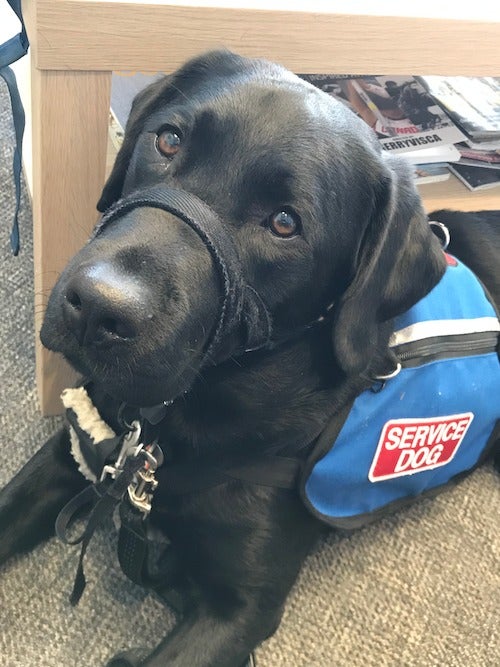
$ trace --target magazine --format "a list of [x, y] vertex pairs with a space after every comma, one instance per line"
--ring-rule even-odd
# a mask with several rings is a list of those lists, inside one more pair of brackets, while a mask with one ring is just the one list
[[471, 166], [479, 169], [500, 170], [500, 162], [494, 162], [490, 163], [466, 158], [461, 158], [456, 164], [460, 165]]
[[469, 138], [477, 142], [500, 140], [500, 77], [462, 77], [423, 76], [417, 78], [429, 93], [434, 97], [453, 120], [466, 134]]
[[500, 186], [500, 170], [495, 170], [484, 168], [453, 163], [449, 165], [448, 168], [452, 174], [453, 174], [472, 191], [487, 189], [498, 186]]
[[495, 141], [488, 142], [482, 141], [484, 142], [475, 142], [467, 138], [464, 143], [472, 149], [477, 150], [500, 150], [500, 139]]
[[431, 164], [422, 164], [415, 167], [415, 181], [417, 185], [421, 185], [431, 183], [448, 180], [450, 178], [451, 174], [448, 168], [448, 163], [435, 163]]
[[410, 162], [410, 164], [417, 165], [427, 165], [433, 163], [439, 163], [456, 162], [461, 159], [461, 154], [455, 145], [441, 145], [435, 148], [425, 148], [415, 152], [401, 154], [401, 157]]
[[336, 98], [360, 116], [376, 133], [383, 148], [393, 153], [403, 153], [462, 142], [466, 137], [413, 76], [367, 76], [346, 78], [335, 75], [298, 75]]
[[479, 166], [492, 166], [495, 164], [500, 164], [500, 150], [479, 150], [470, 148], [467, 144], [458, 144], [457, 149], [461, 157], [461, 161], [466, 160], [472, 161]]

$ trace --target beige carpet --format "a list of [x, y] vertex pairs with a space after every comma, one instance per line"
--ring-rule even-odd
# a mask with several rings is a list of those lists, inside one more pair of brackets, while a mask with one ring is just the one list
[[[331, 536], [309, 559], [290, 599], [280, 631], [257, 652], [258, 667], [500, 667], [500, 476], [487, 466], [451, 492], [348, 537]], [[144, 644], [144, 638], [162, 636], [172, 623], [171, 614], [121, 575], [114, 553], [114, 535], [100, 532], [89, 550], [86, 567], [89, 584], [78, 608], [70, 608], [68, 600], [78, 552], [54, 540], [0, 569], [0, 667], [99, 667], [120, 648]], [[10, 169], [12, 137], [4, 87], [0, 86], [0, 355], [0, 486], [4, 485], [58, 425], [58, 420], [43, 420], [37, 411], [34, 387], [33, 302], [30, 213], [25, 203], [22, 218], [23, 253], [16, 259], [9, 254], [8, 235], [13, 202]]]

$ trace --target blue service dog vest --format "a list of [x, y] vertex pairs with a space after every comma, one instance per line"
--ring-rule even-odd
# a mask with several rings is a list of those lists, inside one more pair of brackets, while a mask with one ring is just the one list
[[402, 365], [401, 372], [381, 386], [372, 387], [358, 396], [340, 430], [336, 422], [321, 435], [306, 466], [301, 483], [301, 493], [304, 501], [313, 514], [333, 527], [356, 528], [422, 495], [435, 493], [443, 486], [460, 479], [482, 462], [500, 436], [500, 395], [499, 322], [497, 313], [480, 282], [467, 267], [447, 254], [448, 267], [442, 279], [428, 295], [395, 321], [395, 331], [389, 343]]

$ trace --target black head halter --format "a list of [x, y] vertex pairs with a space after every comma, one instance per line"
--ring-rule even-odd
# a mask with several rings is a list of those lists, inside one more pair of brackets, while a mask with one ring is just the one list
[[94, 231], [93, 239], [108, 225], [135, 209], [141, 207], [161, 209], [170, 213], [190, 226], [198, 235], [209, 252], [219, 275], [223, 295], [218, 319], [205, 350], [205, 362], [216, 363], [223, 344], [228, 336], [237, 332], [242, 336], [241, 351], [259, 349], [270, 345], [272, 330], [272, 323], [270, 314], [257, 292], [244, 281], [242, 268], [235, 245], [215, 212], [206, 204], [196, 196], [185, 191], [156, 186], [131, 195], [120, 200], [104, 214]]

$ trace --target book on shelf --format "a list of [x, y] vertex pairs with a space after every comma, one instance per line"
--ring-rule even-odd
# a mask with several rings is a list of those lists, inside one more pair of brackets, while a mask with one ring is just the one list
[[448, 168], [448, 163], [444, 162], [445, 163], [420, 164], [415, 166], [415, 181], [417, 185], [421, 185], [449, 180], [451, 173]]
[[108, 130], [112, 145], [117, 153], [120, 148], [123, 142], [124, 134], [124, 130], [121, 125], [118, 121], [112, 109], [110, 109]]
[[476, 143], [485, 142], [500, 142], [500, 77], [470, 77], [456, 76], [452, 77], [432, 76], [421, 76], [417, 77], [425, 89], [439, 104], [446, 112], [454, 122], [466, 135], [468, 139]]
[[448, 169], [471, 191], [478, 191], [500, 186], [500, 170], [491, 169], [454, 163], [448, 165]]

